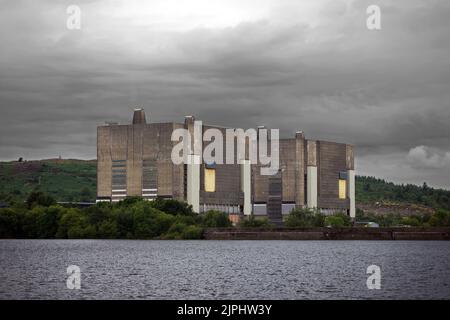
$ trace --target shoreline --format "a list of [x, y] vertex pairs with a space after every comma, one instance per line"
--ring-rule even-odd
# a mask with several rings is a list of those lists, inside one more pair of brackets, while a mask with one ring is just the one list
[[204, 233], [203, 238], [207, 240], [450, 240], [450, 227], [438, 227], [434, 228], [424, 227], [403, 227], [381, 228], [357, 228], [353, 227], [341, 228], [333, 228], [319, 227], [317, 228], [242, 228], [236, 229], [228, 228], [224, 229], [214, 228], [206, 229]]
[[193, 240], [326, 240], [330, 241], [351, 240], [365, 240], [369, 241], [373, 240], [377, 241], [381, 240], [388, 241], [411, 240], [442, 240], [446, 241], [450, 240], [450, 227], [403, 227], [371, 228], [353, 227], [331, 228], [323, 227], [301, 228], [209, 228], [205, 229], [201, 238], [193, 239], [162, 239], [158, 238], [150, 239], [128, 238], [73, 238], [69, 239], [65, 238], [0, 238], [0, 240], [123, 240], [140, 241], [144, 240], [161, 241], [174, 240], [178, 241]]

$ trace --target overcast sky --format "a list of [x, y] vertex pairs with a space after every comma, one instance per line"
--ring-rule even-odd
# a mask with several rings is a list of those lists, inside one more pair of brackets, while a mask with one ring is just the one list
[[[303, 130], [307, 138], [352, 143], [356, 148], [356, 163], [358, 174], [378, 176], [396, 182], [427, 184], [450, 189], [450, 1], [416, 0], [388, 1], [284, 0], [86, 1], [0, 0], [0, 160], [37, 159], [54, 157], [91, 159], [96, 157], [96, 126], [107, 120], [129, 123], [134, 106], [144, 106], [148, 121], [183, 121], [184, 115], [192, 114], [208, 123], [234, 127], [249, 128], [262, 124], [281, 129], [282, 136], [292, 136], [296, 130]], [[371, 3], [381, 7], [381, 31], [371, 31], [366, 28], [366, 9]], [[70, 30], [66, 28], [67, 8], [72, 3], [81, 8], [81, 30]]]

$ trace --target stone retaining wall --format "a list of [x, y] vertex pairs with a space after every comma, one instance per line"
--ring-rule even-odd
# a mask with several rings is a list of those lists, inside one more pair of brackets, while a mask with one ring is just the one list
[[450, 228], [222, 228], [205, 229], [204, 239], [211, 240], [450, 240]]

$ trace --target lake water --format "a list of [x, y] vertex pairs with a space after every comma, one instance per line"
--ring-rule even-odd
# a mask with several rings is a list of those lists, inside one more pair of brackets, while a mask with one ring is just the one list
[[[401, 299], [450, 298], [450, 242], [440, 241], [143, 241], [121, 240], [0, 240], [0, 299], [321, 299]], [[381, 290], [369, 290], [366, 283], [367, 277], [366, 270], [369, 265], [378, 265], [381, 269]], [[81, 270], [81, 290], [69, 290], [66, 285], [68, 265], [78, 265]]]

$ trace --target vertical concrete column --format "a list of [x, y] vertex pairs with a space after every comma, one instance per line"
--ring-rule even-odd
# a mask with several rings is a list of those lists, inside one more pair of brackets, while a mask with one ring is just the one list
[[192, 205], [194, 212], [200, 212], [200, 167], [202, 156], [202, 137], [203, 133], [202, 130], [201, 121], [197, 122], [196, 121], [194, 116], [185, 116], [185, 127], [188, 131], [190, 135], [191, 139], [190, 153], [187, 157], [187, 190], [186, 194], [187, 198], [186, 200], [188, 204]]
[[317, 157], [317, 145], [316, 141], [308, 140], [307, 143], [307, 197], [306, 202], [308, 208], [318, 208], [318, 180]]
[[296, 142], [295, 146], [296, 150], [295, 163], [295, 202], [297, 207], [303, 207], [305, 203], [305, 196], [304, 192], [305, 190], [304, 181], [305, 167], [304, 169], [305, 164], [304, 157], [305, 152], [305, 148], [304, 143], [305, 143], [304, 134], [302, 131], [297, 131], [295, 136], [296, 138]]
[[191, 145], [189, 146], [190, 150], [189, 149], [191, 155], [192, 154], [201, 155], [200, 160], [202, 160], [203, 148], [203, 130], [202, 121], [196, 120], [194, 116], [185, 116], [185, 129], [187, 129], [190, 135], [191, 139]]
[[349, 205], [349, 214], [351, 218], [355, 218], [356, 214], [355, 185], [355, 178], [354, 155], [354, 149], [352, 145], [347, 145], [346, 148], [346, 158], [347, 174], [347, 178]]
[[244, 202], [243, 211], [244, 215], [249, 215], [252, 213], [251, 192], [251, 164], [250, 160], [241, 160], [241, 185], [242, 191], [244, 194]]
[[348, 195], [350, 204], [349, 213], [349, 214], [351, 218], [355, 218], [356, 214], [355, 194], [355, 171], [353, 170], [348, 170], [347, 179], [348, 179], [347, 184], [348, 182]]
[[193, 211], [198, 213], [200, 208], [200, 155], [188, 155], [187, 174], [187, 203], [193, 206]]
[[318, 204], [317, 189], [318, 185], [317, 184], [317, 167], [315, 166], [307, 166], [307, 207], [310, 208], [317, 208]]

